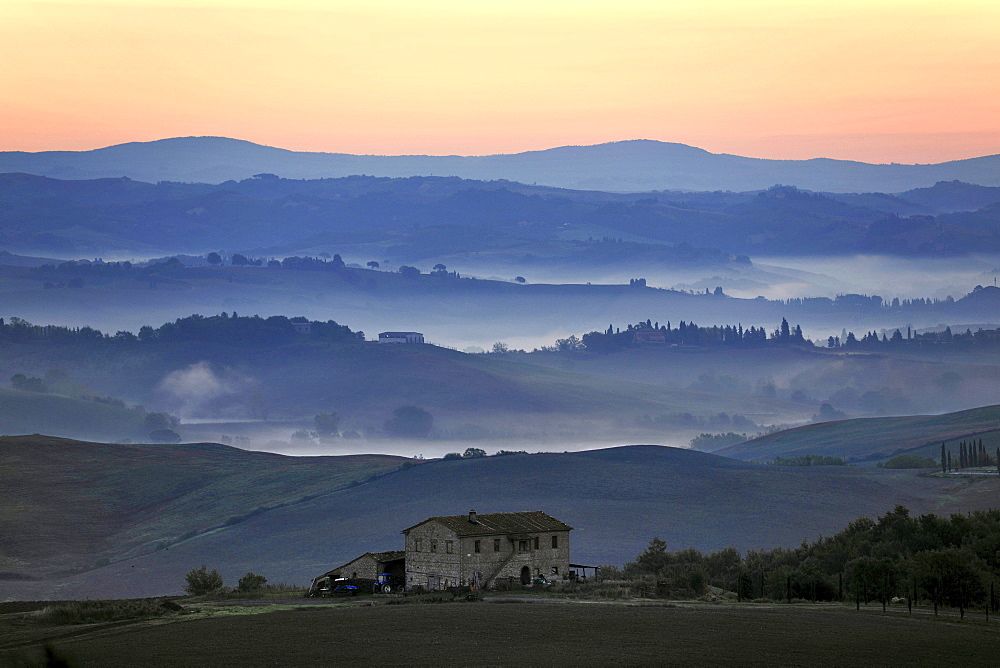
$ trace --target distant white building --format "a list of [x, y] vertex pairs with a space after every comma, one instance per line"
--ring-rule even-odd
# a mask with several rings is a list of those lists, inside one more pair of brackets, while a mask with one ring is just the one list
[[424, 344], [424, 334], [417, 332], [383, 332], [379, 334], [379, 343], [417, 344]]

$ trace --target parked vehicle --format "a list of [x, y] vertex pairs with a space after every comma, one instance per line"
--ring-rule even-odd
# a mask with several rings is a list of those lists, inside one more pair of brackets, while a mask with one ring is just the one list
[[387, 573], [382, 573], [377, 576], [373, 586], [374, 593], [382, 593], [386, 594], [393, 593], [405, 593], [405, 577], [401, 576], [397, 576]]
[[533, 581], [532, 586], [544, 588], [552, 586], [553, 582], [547, 579], [544, 575], [538, 574]]
[[350, 584], [349, 578], [339, 578], [334, 580], [329, 578], [325, 578], [317, 583], [318, 585], [315, 590], [311, 595], [323, 597], [334, 596], [355, 596], [359, 593], [359, 589], [356, 585]]

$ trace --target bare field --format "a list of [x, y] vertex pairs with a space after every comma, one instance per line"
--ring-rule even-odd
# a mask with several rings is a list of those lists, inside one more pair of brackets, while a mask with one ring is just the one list
[[[56, 651], [77, 666], [228, 666], [313, 665], [325, 663], [375, 665], [475, 664], [584, 665], [690, 664], [871, 665], [988, 665], [1000, 650], [1000, 628], [993, 624], [864, 612], [839, 607], [789, 606], [681, 606], [583, 602], [514, 602], [507, 604], [489, 601], [482, 603], [311, 606], [253, 615], [226, 614], [152, 625], [135, 625], [55, 644]], [[36, 647], [0, 655], [0, 662], [41, 660], [41, 649]]]

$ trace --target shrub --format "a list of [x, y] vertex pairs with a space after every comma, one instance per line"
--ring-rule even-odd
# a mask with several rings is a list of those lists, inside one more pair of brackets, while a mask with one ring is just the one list
[[939, 465], [935, 459], [928, 457], [912, 454], [901, 454], [895, 456], [888, 460], [877, 464], [878, 467], [892, 469], [910, 469], [935, 468]]
[[155, 443], [178, 443], [182, 440], [180, 434], [171, 429], [158, 429], [149, 433], [150, 440]]
[[794, 457], [777, 457], [772, 461], [768, 462], [768, 464], [779, 466], [843, 466], [847, 464], [844, 459], [840, 457], [820, 455], [803, 455]]
[[209, 573], [206, 566], [202, 565], [200, 568], [189, 571], [185, 577], [187, 584], [184, 588], [187, 593], [194, 596], [209, 594], [222, 588], [223, 584], [223, 580], [218, 571], [214, 569]]
[[716, 434], [706, 433], [701, 433], [690, 441], [691, 448], [701, 450], [710, 451], [745, 442], [748, 438], [746, 433], [725, 432]]
[[162, 616], [171, 612], [161, 599], [132, 599], [130, 600], [114, 600], [110, 601], [96, 600], [73, 601], [46, 606], [38, 615], [38, 619], [46, 623], [59, 624], [80, 624], [119, 621]]
[[399, 437], [411, 437], [422, 438], [427, 437], [431, 430], [433, 423], [433, 416], [425, 410], [415, 406], [410, 405], [397, 408], [393, 411], [393, 416], [384, 425], [384, 431], [388, 436]]
[[241, 592], [252, 592], [260, 590], [267, 582], [266, 577], [249, 572], [240, 579], [237, 586], [237, 590]]

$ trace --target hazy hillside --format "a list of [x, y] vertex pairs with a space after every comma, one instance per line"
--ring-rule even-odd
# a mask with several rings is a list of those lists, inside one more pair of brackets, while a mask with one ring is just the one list
[[1000, 251], [996, 206], [1000, 189], [952, 183], [900, 195], [835, 195], [814, 193], [787, 186], [772, 186], [763, 191], [695, 193], [659, 192], [618, 195], [609, 192], [562, 190], [503, 181], [479, 181], [437, 177], [384, 178], [358, 177], [302, 181], [265, 175], [216, 185], [173, 183], [149, 184], [126, 179], [62, 180], [16, 173], [0, 175], [0, 244], [20, 252], [95, 255], [201, 253], [220, 248], [267, 257], [325, 252], [365, 256], [396, 264], [472, 261], [477, 265], [511, 266], [516, 274], [534, 267], [621, 268], [643, 267], [646, 272], [683, 267], [712, 267], [714, 271], [741, 270], [751, 266], [746, 254], [826, 256], [862, 252], [909, 256]]
[[144, 436], [143, 423], [143, 414], [126, 408], [90, 400], [0, 388], [0, 435], [40, 433], [100, 440], [117, 440]]
[[769, 461], [777, 457], [792, 457], [811, 454], [826, 455], [858, 460], [886, 458], [900, 451], [907, 451], [927, 446], [922, 454], [939, 458], [941, 443], [991, 433], [984, 444], [991, 453], [998, 444], [996, 431], [1000, 423], [1000, 406], [993, 405], [948, 414], [877, 418], [866, 418], [813, 424], [760, 437], [748, 442], [720, 449], [715, 453], [740, 460]]
[[672, 189], [685, 190], [756, 190], [780, 183], [816, 190], [839, 192], [894, 192], [930, 186], [939, 181], [960, 180], [987, 186], [1000, 186], [1000, 158], [991, 156], [931, 165], [871, 164], [831, 159], [795, 160], [769, 160], [717, 154], [681, 144], [636, 140], [589, 146], [569, 146], [509, 155], [468, 157], [454, 156], [368, 156], [328, 153], [300, 153], [239, 140], [214, 137], [186, 137], [124, 144], [90, 151], [10, 152], [0, 153], [0, 171], [29, 173], [71, 179], [130, 177], [137, 180], [218, 182], [243, 179], [264, 171], [290, 178], [321, 178], [365, 174], [381, 176], [450, 175], [486, 180], [499, 179], [591, 190], [632, 191]]
[[[465, 277], [463, 265], [448, 265], [464, 274], [426, 274], [410, 277], [392, 271], [349, 268], [339, 271], [314, 271], [264, 267], [190, 266], [160, 263], [147, 267], [68, 265], [46, 269], [0, 266], [0, 300], [5, 317], [17, 316], [36, 323], [76, 326], [88, 325], [108, 331], [132, 330], [197, 313], [208, 315], [234, 311], [262, 316], [295, 314], [322, 321], [332, 318], [372, 334], [388, 330], [422, 330], [430, 341], [462, 349], [473, 344], [485, 349], [502, 340], [516, 348], [532, 349], [564, 337], [651, 318], [660, 321], [764, 326], [771, 332], [784, 318], [801, 325], [809, 337], [841, 336], [843, 328], [861, 335], [866, 331], [933, 327], [941, 324], [994, 323], [1000, 306], [1000, 290], [991, 286], [963, 297], [956, 290], [954, 299], [919, 300], [893, 307], [887, 295], [884, 300], [843, 293], [843, 297], [776, 300], [725, 297], [713, 294], [716, 287], [753, 280], [793, 281], [772, 272], [770, 279], [750, 269], [706, 274], [698, 295], [679, 290], [629, 285], [629, 273], [615, 284], [549, 284], [537, 282], [532, 272], [524, 272], [529, 283], [520, 285], [511, 280], [482, 280]], [[940, 270], [957, 273], [964, 266], [991, 266], [963, 259]], [[914, 263], [904, 279], [918, 280], [924, 263]], [[896, 267], [879, 258], [888, 275]], [[967, 279], [985, 282], [986, 276], [970, 274]], [[68, 287], [76, 278], [83, 287]], [[966, 293], [975, 283], [963, 282]]]
[[[980, 502], [967, 485], [900, 472], [839, 467], [789, 469], [749, 464], [702, 453], [652, 446], [636, 446], [578, 453], [528, 455], [427, 462], [356, 486], [323, 485], [311, 476], [338, 464], [338, 460], [269, 458], [283, 467], [270, 466], [240, 493], [241, 474], [233, 471], [242, 457], [249, 463], [265, 457], [216, 446], [172, 446], [144, 453], [143, 448], [55, 443], [35, 452], [28, 442], [19, 445], [17, 466], [5, 468], [18, 485], [59, 486], [60, 494], [34, 495], [35, 504], [21, 515], [25, 536], [18, 542], [41, 560], [47, 543], [38, 532], [47, 530], [42, 519], [72, 513], [82, 491], [93, 487], [104, 507], [88, 497], [95, 524], [102, 522], [112, 551], [90, 553], [112, 555], [117, 536], [144, 519], [147, 545], [161, 539], [155, 528], [177, 525], [197, 476], [185, 453], [228, 461], [226, 489], [243, 494], [247, 510], [272, 503], [276, 488], [310, 490], [315, 497], [258, 514], [159, 551], [49, 582], [3, 582], [5, 591], [64, 597], [149, 595], [178, 592], [186, 570], [203, 563], [220, 569], [228, 583], [251, 569], [275, 581], [305, 582], [313, 575], [369, 550], [397, 549], [401, 544], [400, 530], [436, 514], [542, 509], [575, 527], [571, 540], [574, 563], [621, 563], [636, 556], [654, 535], [665, 539], [672, 550], [690, 547], [712, 551], [732, 544], [741, 550], [794, 544], [835, 532], [860, 514], [879, 515], [900, 502], [916, 512], [961, 510]], [[117, 489], [131, 488], [130, 495], [141, 495], [148, 485], [180, 491], [172, 501], [131, 510], [113, 498]], [[59, 549], [79, 560], [87, 553], [85, 540], [72, 534], [60, 539]], [[72, 487], [65, 473], [82, 455], [97, 462], [76, 472]], [[296, 465], [298, 480], [311, 479], [312, 488], [291, 480], [286, 461]], [[997, 482], [991, 478], [972, 487], [996, 490]], [[219, 490], [213, 503], [235, 504]], [[169, 481], [159, 481], [156, 471], [172, 470]], [[130, 470], [143, 471], [139, 478], [124, 474]]]
[[[779, 399], [694, 392], [636, 382], [609, 384], [604, 379], [564, 369], [528, 364], [495, 356], [471, 355], [431, 345], [392, 346], [362, 341], [339, 325], [329, 334], [317, 322], [311, 335], [297, 335], [287, 318], [190, 317], [142, 332], [142, 339], [124, 337], [102, 338], [96, 331], [77, 335], [68, 330], [33, 329], [39, 336], [29, 337], [19, 323], [5, 328], [0, 363], [25, 375], [40, 377], [53, 368], [100, 393], [194, 420], [298, 421], [310, 429], [314, 415], [335, 409], [344, 419], [341, 430], [376, 436], [398, 406], [417, 405], [433, 414], [435, 436], [478, 438], [617, 438], [637, 427], [640, 416], [682, 412], [703, 416], [736, 411], [761, 424], [806, 418], [807, 409]], [[46, 432], [52, 419], [43, 411], [24, 412], [21, 431]], [[29, 394], [22, 401], [52, 402], [48, 395]], [[52, 428], [65, 435], [67, 427], [61, 423]], [[136, 437], [132, 429], [114, 438]]]

